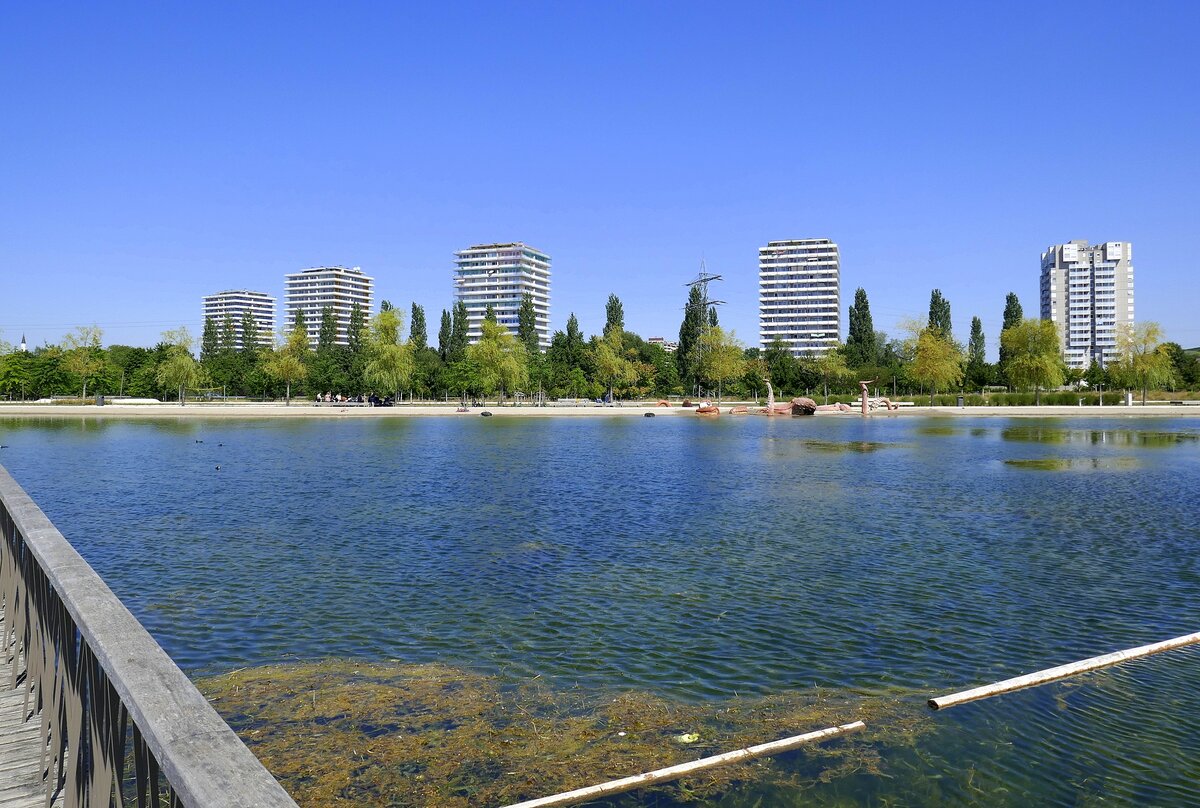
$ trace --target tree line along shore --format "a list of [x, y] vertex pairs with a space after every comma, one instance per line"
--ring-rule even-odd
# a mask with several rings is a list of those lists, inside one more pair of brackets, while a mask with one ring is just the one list
[[585, 338], [574, 313], [541, 351], [530, 297], [523, 301], [515, 334], [499, 324], [490, 309], [476, 344], [467, 344], [467, 309], [461, 302], [442, 312], [435, 345], [430, 339], [424, 309], [413, 302], [408, 317], [386, 300], [374, 317], [354, 309], [344, 345], [337, 342], [338, 325], [331, 310], [324, 310], [316, 346], [310, 345], [303, 317], [269, 344], [261, 342], [252, 318], [208, 320], [198, 341], [184, 328], [165, 332], [153, 348], [105, 344], [97, 326], [79, 327], [60, 342], [22, 351], [0, 342], [0, 398], [10, 401], [105, 395], [183, 401], [192, 398], [235, 398], [265, 401], [330, 396], [375, 397], [396, 401], [429, 400], [481, 401], [630, 400], [681, 397], [762, 400], [769, 381], [778, 397], [821, 396], [827, 402], [857, 399], [859, 380], [871, 379], [881, 394], [946, 407], [963, 395], [966, 405], [1095, 404], [1106, 391], [1112, 404], [1117, 390], [1136, 390], [1143, 401], [1158, 398], [1184, 400], [1200, 389], [1200, 356], [1162, 338], [1161, 328], [1147, 321], [1118, 333], [1119, 360], [1105, 368], [1071, 369], [1063, 364], [1055, 324], [1025, 317], [1015, 293], [1007, 295], [997, 363], [986, 362], [987, 345], [980, 318], [973, 316], [966, 346], [954, 339], [949, 301], [934, 288], [927, 319], [903, 322], [901, 336], [894, 338], [874, 328], [866, 291], [859, 288], [849, 309], [849, 337], [822, 356], [795, 357], [781, 340], [762, 348], [748, 347], [719, 323], [718, 313], [693, 286], [687, 299], [674, 353], [624, 328], [623, 304], [615, 294], [608, 297], [603, 333]]

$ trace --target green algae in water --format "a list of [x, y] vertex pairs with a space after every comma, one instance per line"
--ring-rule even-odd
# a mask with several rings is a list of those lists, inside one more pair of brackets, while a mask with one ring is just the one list
[[812, 439], [801, 441], [802, 446], [810, 450], [835, 453], [840, 452], [846, 452], [867, 453], [897, 445], [883, 442], [865, 441], [829, 441]]
[[785, 755], [786, 767], [763, 759], [717, 769], [615, 801], [619, 806], [652, 793], [655, 805], [680, 806], [704, 802], [747, 786], [786, 785], [794, 789], [851, 775], [880, 775], [880, 745], [910, 745], [932, 726], [918, 698], [895, 696], [834, 695], [821, 691], [695, 704], [677, 702], [639, 691], [604, 694], [552, 688], [536, 680], [514, 683], [437, 664], [360, 664], [341, 660], [240, 670], [197, 682], [203, 693], [301, 806], [496, 806], [564, 791], [854, 720], [866, 721], [869, 731]]
[[917, 428], [917, 433], [922, 435], [937, 436], [953, 436], [962, 434], [963, 430], [959, 427], [948, 425], [925, 425]]
[[1044, 471], [1094, 471], [1125, 470], [1138, 469], [1141, 464], [1137, 458], [1127, 457], [1103, 458], [1067, 458], [1055, 457], [1053, 458], [1019, 459], [1010, 459], [1004, 460], [1005, 465], [1020, 469]]

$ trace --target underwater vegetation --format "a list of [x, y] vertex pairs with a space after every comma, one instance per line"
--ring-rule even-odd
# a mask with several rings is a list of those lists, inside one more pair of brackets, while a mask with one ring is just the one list
[[895, 445], [883, 442], [867, 441], [831, 441], [810, 439], [801, 441], [802, 445], [810, 450], [826, 452], [857, 452], [861, 453], [872, 452]]
[[853, 774], [879, 773], [880, 748], [893, 744], [910, 745], [931, 726], [916, 698], [832, 694], [819, 691], [701, 703], [677, 703], [646, 692], [597, 693], [554, 688], [536, 679], [515, 683], [438, 664], [363, 664], [347, 660], [244, 669], [196, 682], [206, 696], [301, 806], [496, 806], [547, 795], [849, 721], [867, 721], [866, 733], [788, 753], [777, 761], [765, 759], [717, 769], [605, 803], [611, 805], [639, 804], [646, 797], [659, 806], [696, 804], [748, 783], [780, 782], [796, 788]]

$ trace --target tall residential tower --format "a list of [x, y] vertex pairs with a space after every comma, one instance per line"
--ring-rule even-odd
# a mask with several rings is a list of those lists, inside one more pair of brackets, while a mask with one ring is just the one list
[[787, 344], [793, 356], [822, 356], [840, 340], [840, 260], [838, 246], [829, 239], [803, 239], [768, 242], [767, 246], [759, 248], [759, 270], [760, 280], [759, 303], [760, 342], [763, 349], [778, 339]]
[[347, 345], [352, 310], [356, 303], [360, 308], [364, 319], [370, 318], [373, 299], [373, 278], [365, 275], [359, 267], [349, 268], [334, 266], [308, 269], [285, 275], [285, 329], [290, 331], [295, 325], [298, 312], [302, 312], [311, 345], [316, 346], [319, 336], [323, 309], [330, 308], [337, 323], [336, 345]]
[[482, 323], [489, 305], [493, 308], [497, 321], [511, 332], [516, 333], [519, 309], [524, 295], [528, 293], [532, 298], [535, 314], [535, 327], [542, 350], [550, 346], [549, 314], [550, 310], [550, 256], [523, 243], [513, 243], [476, 245], [455, 253], [455, 300], [465, 304], [468, 314], [468, 341], [474, 345], [482, 335]]
[[230, 290], [203, 297], [203, 321], [213, 318], [219, 329], [227, 316], [231, 319], [236, 335], [236, 346], [239, 350], [245, 346], [245, 336], [242, 332], [243, 315], [250, 314], [256, 326], [256, 343], [261, 346], [272, 344], [275, 327], [276, 307], [276, 299], [264, 293], [250, 290]]
[[1134, 321], [1134, 272], [1132, 264], [1132, 245], [1128, 242], [1109, 242], [1089, 247], [1087, 240], [1050, 246], [1041, 256], [1040, 302], [1042, 319], [1054, 322], [1059, 330], [1063, 356], [1068, 367], [1085, 370], [1094, 362], [1102, 368], [1117, 359], [1117, 329], [1123, 325], [1132, 325]]

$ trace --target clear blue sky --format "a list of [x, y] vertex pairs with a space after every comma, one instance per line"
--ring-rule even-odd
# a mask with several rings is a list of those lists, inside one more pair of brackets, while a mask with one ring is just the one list
[[757, 342], [757, 247], [775, 238], [831, 237], [842, 246], [844, 308], [859, 285], [869, 293], [877, 328], [894, 332], [901, 317], [926, 315], [930, 288], [940, 287], [951, 302], [955, 332], [965, 342], [971, 315], [981, 316], [993, 357], [1006, 292], [1018, 292], [1027, 315], [1037, 316], [1039, 255], [1049, 244], [1077, 238], [1134, 243], [1138, 320], [1157, 320], [1185, 348], [1200, 344], [1200, 264], [1190, 248], [1200, 234], [1200, 62], [1196, 3], [655, 3], [228, 3], [51, 4], [4, 1], [0, 82], [0, 339], [54, 342], [75, 325], [97, 323], [108, 343], [153, 344], [162, 330], [184, 324], [198, 331], [201, 295], [242, 286], [282, 296], [283, 274], [327, 262], [359, 266], [377, 278], [377, 294], [401, 306], [424, 304], [432, 329], [451, 300], [452, 251], [478, 242], [524, 240], [554, 257], [552, 326], [560, 330], [573, 310], [588, 333], [601, 329], [609, 292], [624, 300], [627, 327], [646, 336], [677, 334], [688, 281], [701, 263], [724, 275], [722, 321], [750, 345]]

